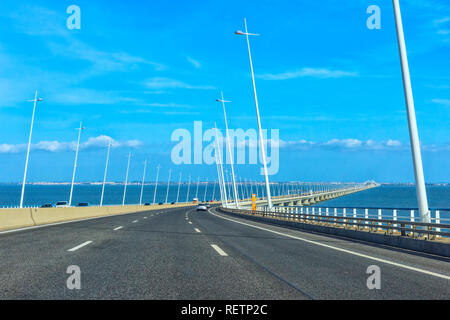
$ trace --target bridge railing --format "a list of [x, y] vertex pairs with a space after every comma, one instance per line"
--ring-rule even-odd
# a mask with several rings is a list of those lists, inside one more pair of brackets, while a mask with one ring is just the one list
[[[438, 237], [450, 237], [450, 219], [440, 217], [442, 211], [450, 215], [450, 209], [432, 210], [432, 223], [421, 223], [416, 215], [417, 209], [356, 208], [346, 208], [300, 207], [288, 207], [274, 206], [270, 212], [266, 206], [257, 208], [256, 212], [249, 209], [226, 209], [233, 211], [247, 214], [258, 215], [265, 217], [304, 223], [320, 224], [335, 227], [347, 228], [356, 230], [374, 232], [383, 232], [387, 234], [417, 237], [422, 237], [425, 235], [432, 240]], [[404, 215], [405, 211], [409, 212], [409, 216]]]

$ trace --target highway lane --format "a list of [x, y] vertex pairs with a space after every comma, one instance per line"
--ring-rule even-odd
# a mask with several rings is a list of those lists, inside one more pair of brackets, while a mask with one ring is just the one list
[[[200, 228], [185, 217], [191, 209], [174, 209], [168, 210], [145, 212], [70, 223], [0, 235], [0, 282], [1, 286], [0, 298], [5, 299], [259, 299], [269, 299], [276, 296], [285, 299], [305, 299], [309, 298], [241, 256], [223, 255], [217, 250], [218, 246], [207, 239]], [[66, 268], [71, 265], [78, 265], [81, 271], [81, 290], [66, 289]]]
[[[450, 260], [418, 254], [408, 251], [311, 233], [259, 223], [222, 214], [205, 214], [200, 212], [191, 215], [193, 222], [199, 225], [209, 236], [217, 238], [222, 242], [221, 246], [224, 250], [245, 255], [256, 263], [300, 289], [315, 299], [450, 299]], [[376, 265], [381, 268], [381, 290], [369, 290], [365, 282], [369, 276], [366, 272], [369, 265]], [[379, 260], [370, 259], [364, 256], [372, 257]], [[399, 264], [393, 265], [388, 262]], [[406, 268], [417, 268], [412, 270]]]
[[[64, 224], [0, 235], [0, 299], [367, 299], [402, 298], [425, 299], [449, 299], [449, 280], [383, 263], [345, 252], [287, 237], [293, 236], [368, 255], [448, 276], [450, 272], [448, 260], [420, 256], [361, 243], [257, 223], [229, 216], [196, 211], [191, 208], [174, 208], [101, 218]], [[369, 290], [366, 285], [366, 269], [371, 263], [381, 267], [382, 290]], [[81, 290], [69, 290], [66, 286], [67, 275], [66, 270], [69, 265], [78, 265], [81, 271]]]

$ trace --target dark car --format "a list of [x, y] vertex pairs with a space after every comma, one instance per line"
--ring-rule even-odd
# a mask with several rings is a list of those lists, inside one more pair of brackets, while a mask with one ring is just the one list
[[147, 206], [150, 206], [150, 203], [146, 203], [143, 205]]
[[53, 206], [54, 205], [48, 203], [46, 204], [41, 205], [41, 208], [52, 208]]
[[172, 205], [176, 204], [174, 203], [176, 202], [171, 202]]
[[159, 205], [163, 205], [163, 202], [159, 202]]
[[76, 206], [81, 207], [85, 207], [89, 206], [89, 203], [85, 202], [81, 202]]

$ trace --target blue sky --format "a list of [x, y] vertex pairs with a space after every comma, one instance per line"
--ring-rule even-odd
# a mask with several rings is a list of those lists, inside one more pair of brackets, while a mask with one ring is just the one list
[[[193, 121], [202, 120], [205, 127], [224, 126], [220, 105], [215, 102], [221, 90], [232, 103], [228, 105], [229, 127], [234, 128], [257, 128], [245, 38], [234, 35], [234, 30], [243, 29], [243, 17], [247, 18], [250, 32], [260, 33], [251, 42], [262, 123], [263, 128], [280, 130], [280, 171], [272, 180], [347, 181], [413, 182], [413, 177], [406, 114], [391, 0], [330, 1], [116, 1], [19, 1], [0, 3], [0, 136], [0, 182], [18, 182], [22, 179], [32, 106], [26, 99], [33, 99], [36, 88], [44, 99], [37, 107], [28, 181], [70, 181], [74, 155], [73, 146], [80, 120], [84, 123], [77, 181], [102, 180], [108, 138], [114, 140], [108, 180], [124, 180], [128, 152], [133, 151], [130, 180], [140, 180], [144, 158], [149, 160], [148, 179], [154, 180], [156, 164], [161, 163], [161, 178], [166, 180], [169, 167], [177, 177], [179, 171], [211, 180], [216, 178], [216, 167], [204, 165], [173, 165], [169, 154], [175, 143], [169, 139], [176, 128], [193, 129]], [[444, 0], [403, 0], [401, 5], [420, 135], [422, 146], [426, 182], [450, 182], [450, 4]], [[81, 8], [81, 30], [66, 29], [67, 8], [72, 3]], [[374, 4], [381, 8], [381, 30], [370, 30], [366, 27], [367, 7]], [[257, 166], [241, 165], [235, 169], [241, 178], [261, 179]]]

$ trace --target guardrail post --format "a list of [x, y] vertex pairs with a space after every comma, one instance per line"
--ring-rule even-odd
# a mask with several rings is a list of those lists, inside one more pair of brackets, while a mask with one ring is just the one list
[[[357, 218], [357, 214], [356, 210], [358, 209], [354, 208], [353, 209], [353, 216], [355, 219], [352, 221], [355, 223], [357, 223], [356, 219]], [[356, 227], [357, 230], [358, 228], [358, 226], [354, 226]]]
[[[415, 222], [414, 211], [415, 210], [411, 210], [410, 213], [410, 220], [411, 222]], [[415, 237], [415, 234], [413, 230], [411, 233], [412, 237]], [[411, 228], [414, 229], [415, 229], [415, 226], [411, 225]]]
[[344, 228], [348, 227], [346, 225], [347, 220], [345, 219], [346, 217], [346, 208], [344, 208], [343, 211], [343, 215], [344, 219], [343, 220], [344, 224]]
[[335, 217], [334, 221], [336, 222], [334, 224], [336, 227], [337, 223], [337, 208], [334, 208], [334, 217]]
[[[382, 209], [378, 209], [378, 220], [382, 220]], [[381, 225], [382, 227], [382, 222], [380, 222], [382, 221], [378, 222], [379, 227], [378, 230], [382, 230]]]
[[[396, 221], [397, 221], [397, 211], [395, 208], [393, 211], [393, 220]], [[393, 233], [397, 231], [395, 228], [396, 226], [397, 228], [397, 224], [395, 224], [393, 225], [394, 229], [392, 231]]]
[[[440, 224], [440, 212], [441, 211], [437, 210], [435, 212], [435, 222], [436, 224]], [[436, 230], [437, 232], [441, 232], [441, 228], [439, 227], [437, 227]], [[440, 237], [440, 235], [436, 235], [436, 237]]]
[[[368, 208], [366, 208], [365, 211], [365, 219], [368, 219], [369, 217], [368, 212]], [[365, 223], [366, 225], [369, 224], [369, 221], [366, 220]]]

